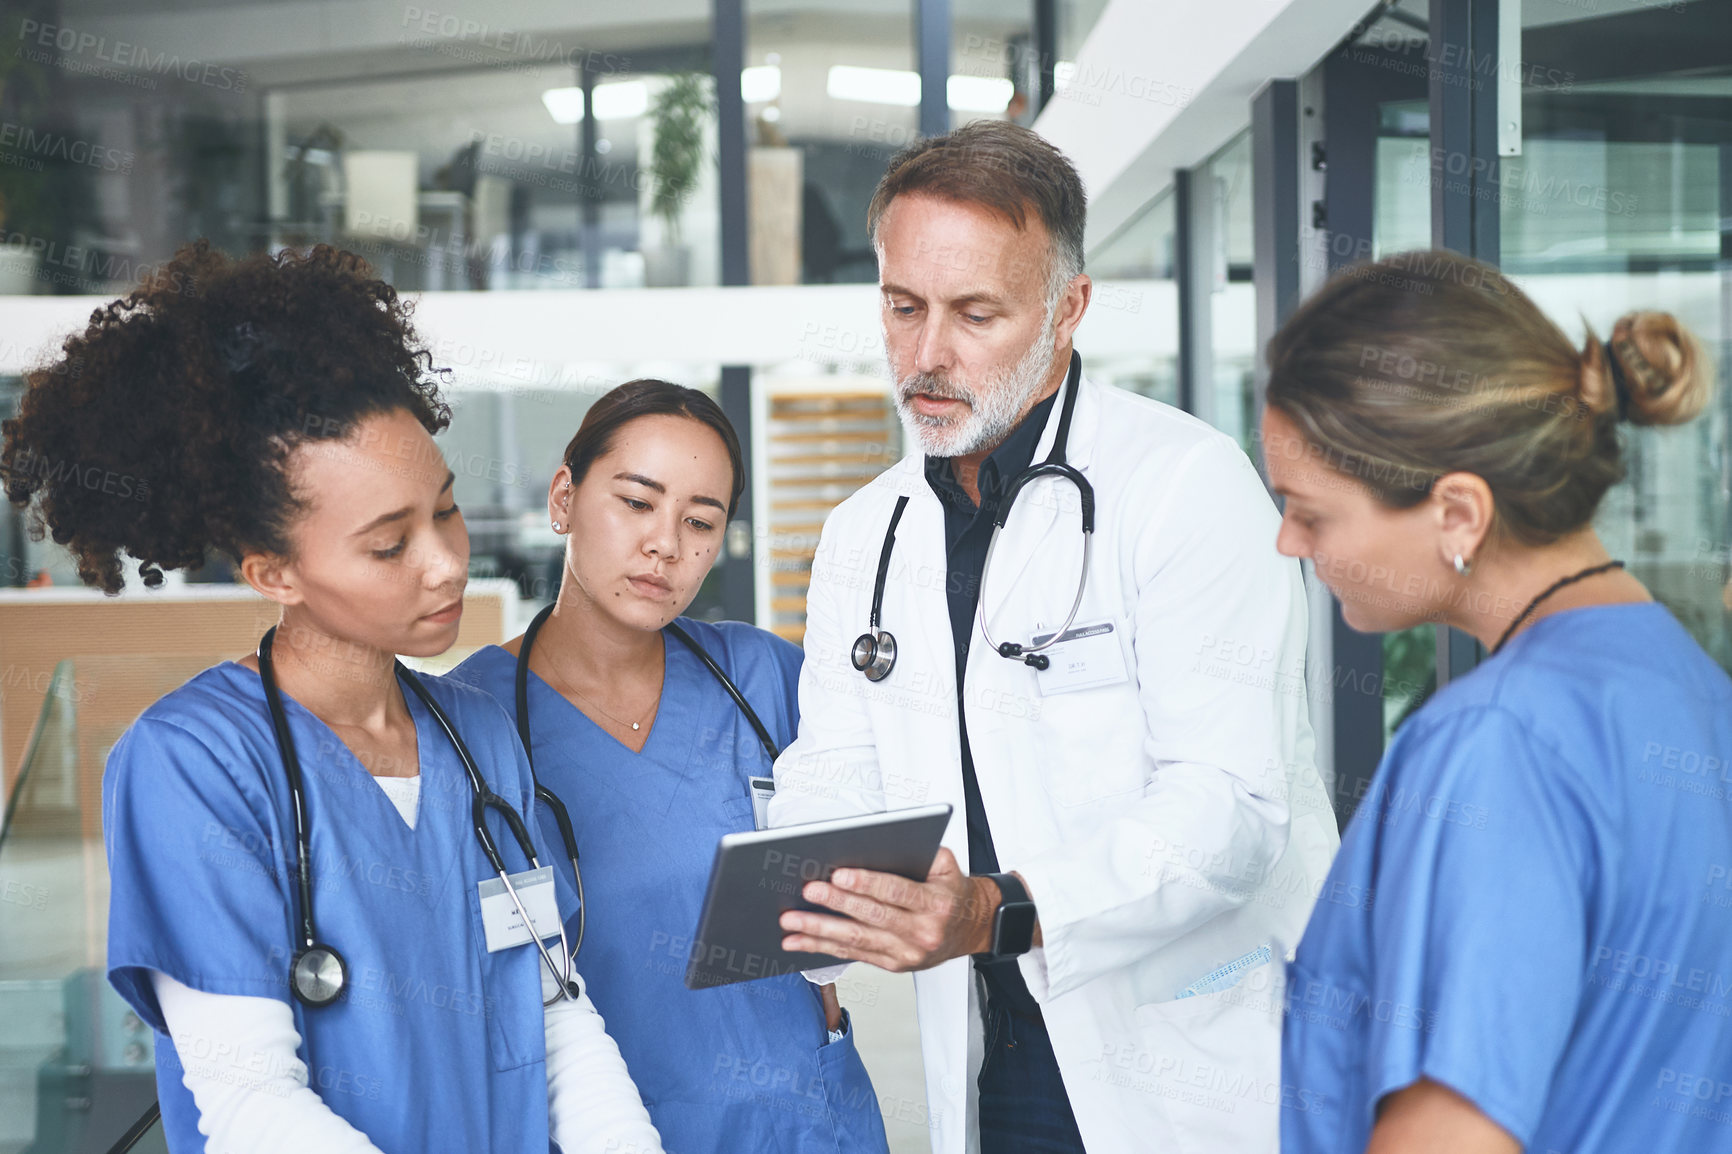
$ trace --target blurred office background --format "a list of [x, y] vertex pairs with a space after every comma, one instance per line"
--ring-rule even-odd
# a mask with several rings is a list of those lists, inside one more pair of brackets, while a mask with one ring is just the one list
[[[1725, 382], [1732, 327], [1732, 12], [1723, 0], [921, 0], [511, 0], [10, 0], [0, 18], [0, 412], [11, 413], [22, 373], [107, 300], [199, 236], [234, 254], [333, 243], [360, 253], [418, 304], [420, 329], [451, 378], [453, 428], [442, 438], [473, 538], [472, 599], [462, 650], [513, 635], [555, 588], [558, 552], [542, 504], [563, 447], [595, 396], [625, 379], [652, 374], [713, 391], [748, 442], [752, 487], [693, 615], [752, 620], [798, 641], [810, 558], [825, 512], [903, 452], [885, 375], [864, 207], [891, 154], [912, 140], [982, 117], [1030, 123], [1076, 160], [1090, 191], [1089, 267], [1097, 292], [1078, 342], [1092, 376], [1197, 412], [1256, 454], [1260, 342], [1331, 269], [1408, 248], [1442, 245], [1497, 262], [1575, 336], [1636, 306], [1670, 309], [1696, 328]], [[221, 562], [160, 592], [107, 600], [79, 588], [66, 556], [0, 506], [0, 939], [0, 1152], [104, 1150], [149, 1097], [150, 1037], [101, 980], [106, 899], [98, 806], [102, 756], [137, 710], [202, 666], [252, 645], [263, 619]], [[1605, 502], [1600, 532], [1719, 662], [1732, 669], [1730, 388], [1684, 429], [1629, 432], [1629, 477]], [[1309, 682], [1320, 757], [1345, 820], [1393, 729], [1431, 690], [1481, 657], [1472, 640], [1427, 628], [1378, 639], [1350, 631], [1315, 581]], [[926, 1149], [926, 1119], [907, 981], [861, 970], [845, 981], [897, 1151]]]

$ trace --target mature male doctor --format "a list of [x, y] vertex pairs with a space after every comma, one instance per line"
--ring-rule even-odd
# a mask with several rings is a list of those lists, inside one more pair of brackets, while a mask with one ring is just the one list
[[[1279, 518], [1250, 461], [1231, 440], [1181, 411], [1083, 378], [1071, 342], [1092, 294], [1083, 266], [1085, 193], [1069, 160], [1028, 129], [983, 121], [912, 146], [894, 158], [869, 208], [882, 288], [882, 320], [899, 413], [917, 449], [835, 510], [824, 527], [810, 582], [798, 737], [776, 763], [773, 826], [948, 800], [957, 813], [926, 883], [854, 869], [805, 887], [806, 898], [848, 917], [789, 911], [784, 945], [915, 974], [933, 1148], [940, 1154], [1070, 1151], [1273, 1152], [1280, 1108], [1310, 1108], [1312, 1089], [1279, 1085], [1280, 962], [1296, 943], [1337, 842], [1334, 820], [1314, 766], [1304, 693], [1305, 604], [1299, 568], [1272, 548]], [[1036, 463], [1067, 464], [1046, 470], [1012, 494], [1016, 474]], [[1085, 546], [1083, 487], [1092, 487], [1092, 541]]]

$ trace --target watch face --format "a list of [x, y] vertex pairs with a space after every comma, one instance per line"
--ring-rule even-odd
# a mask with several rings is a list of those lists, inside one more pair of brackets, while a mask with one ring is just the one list
[[995, 921], [994, 952], [1002, 956], [1013, 956], [1025, 953], [1031, 948], [1036, 916], [1036, 908], [1032, 902], [1024, 903], [1007, 903], [998, 909]]

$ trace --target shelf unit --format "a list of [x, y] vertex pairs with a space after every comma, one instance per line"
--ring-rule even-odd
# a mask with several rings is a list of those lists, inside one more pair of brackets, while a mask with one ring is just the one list
[[901, 453], [901, 430], [887, 386], [874, 378], [849, 376], [773, 383], [763, 391], [761, 404], [758, 501], [764, 546], [759, 552], [758, 623], [797, 644], [804, 638], [806, 596], [812, 564], [823, 523], [831, 510], [897, 460]]

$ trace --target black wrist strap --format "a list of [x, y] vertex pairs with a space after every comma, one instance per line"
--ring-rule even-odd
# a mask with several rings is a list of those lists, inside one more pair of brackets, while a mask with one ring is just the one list
[[[1003, 897], [993, 913], [991, 939], [988, 950], [982, 955], [976, 955], [991, 963], [1006, 963], [1032, 948], [1033, 914], [1034, 907], [1026, 888], [1014, 874], [987, 874], [999, 888]], [[1016, 920], [1007, 923], [1007, 916]]]
[[1001, 893], [1001, 905], [1007, 903], [1025, 903], [1031, 901], [1027, 889], [1014, 874], [1006, 873], [985, 875], [996, 884]]

